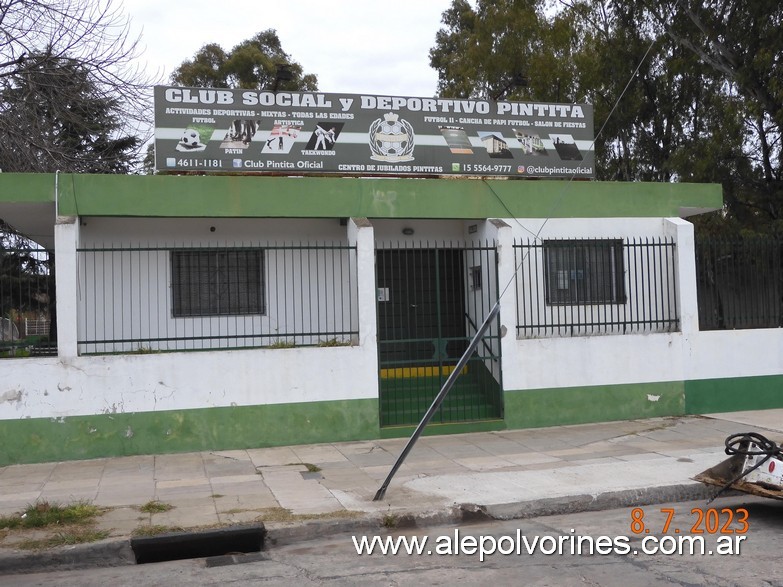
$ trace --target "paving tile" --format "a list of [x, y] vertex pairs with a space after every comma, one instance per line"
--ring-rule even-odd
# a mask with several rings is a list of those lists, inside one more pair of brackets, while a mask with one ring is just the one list
[[43, 464], [19, 465], [12, 465], [5, 468], [0, 474], [0, 485], [10, 484], [11, 485], [18, 484], [20, 479], [23, 479], [25, 483], [44, 482], [49, 478], [57, 463], [45, 463]]
[[263, 484], [262, 476], [254, 472], [253, 474], [239, 475], [217, 476], [210, 476], [209, 481], [213, 487], [220, 485], [234, 485], [250, 483], [254, 483]]
[[638, 452], [640, 453], [625, 455], [619, 455], [617, 458], [618, 460], [631, 462], [648, 460], [652, 460], [665, 459], [665, 456], [657, 453], [645, 452]]
[[561, 461], [562, 459], [548, 454], [531, 452], [505, 455], [504, 456], [505, 459], [517, 465], [524, 466], [545, 463], [551, 463]]
[[93, 502], [96, 505], [104, 507], [110, 507], [142, 505], [155, 498], [154, 486], [148, 487], [131, 489], [123, 492], [117, 491], [98, 492]]
[[516, 464], [508, 460], [495, 456], [490, 456], [486, 457], [470, 457], [458, 459], [454, 459], [456, 463], [463, 466], [472, 471], [485, 471], [515, 467]]
[[461, 445], [444, 445], [434, 448], [441, 456], [454, 460], [476, 457], [492, 457], [493, 455], [479, 447], [471, 444], [465, 444]]
[[217, 518], [221, 524], [244, 524], [261, 521], [262, 517], [262, 512], [256, 511], [241, 511], [239, 512], [229, 512], [231, 513], [218, 512]]
[[204, 477], [199, 478], [190, 478], [166, 480], [162, 480], [156, 481], [156, 489], [161, 490], [171, 490], [210, 487], [210, 482], [208, 478]]
[[[184, 494], [182, 495], [155, 495], [153, 499], [154, 501], [173, 506], [175, 508], [205, 508], [210, 511], [216, 508], [215, 501], [211, 494], [207, 495], [203, 494]], [[143, 505], [147, 501], [137, 505]], [[156, 512], [150, 515], [158, 515]]]
[[234, 510], [242, 510], [246, 509], [251, 510], [279, 507], [279, 503], [270, 490], [266, 489], [255, 494], [226, 496], [221, 498], [215, 498], [215, 502], [216, 508], [219, 513]]
[[[383, 481], [388, 475], [391, 469], [391, 467], [384, 465], [363, 466], [361, 470], [371, 478], [373, 479]], [[398, 470], [396, 475], [399, 476], [405, 474], [409, 475], [418, 473], [418, 469], [414, 469], [409, 466], [410, 465], [402, 464]]]
[[124, 457], [113, 459], [108, 459], [105, 464], [104, 469], [104, 475], [126, 472], [138, 473], [147, 471], [152, 472], [155, 467], [155, 455], [139, 455], [141, 456]]
[[387, 452], [382, 453], [370, 454], [352, 454], [348, 456], [349, 460], [358, 467], [364, 467], [370, 465], [393, 465], [398, 457]]
[[165, 503], [181, 503], [185, 501], [190, 501], [211, 500], [214, 492], [208, 485], [204, 488], [190, 488], [174, 490], [172, 489], [156, 490], [154, 498]]
[[226, 459], [241, 461], [249, 461], [250, 457], [246, 449], [236, 449], [238, 450], [210, 451], [201, 453], [202, 459], [206, 460], [206, 456], [209, 455]]
[[25, 509], [26, 507], [39, 501], [40, 492], [33, 492], [33, 493], [6, 495], [0, 496], [0, 512], [7, 514], [13, 513]]
[[213, 496], [222, 496], [226, 497], [239, 496], [250, 496], [269, 491], [268, 487], [263, 483], [258, 482], [254, 483], [248, 483], [232, 485], [212, 485]]
[[97, 495], [97, 488], [90, 490], [64, 490], [42, 491], [37, 501], [61, 504], [62, 505], [67, 505], [79, 502], [86, 502], [93, 503]]
[[[433, 448], [425, 446], [419, 446], [417, 443], [410, 451], [406, 457], [405, 462], [431, 461], [444, 458], [442, 454]], [[401, 452], [402, 451], [397, 451], [395, 452], [387, 452], [395, 462]]]
[[255, 466], [249, 461], [242, 463], [235, 462], [233, 463], [217, 463], [213, 464], [205, 463], [205, 474], [209, 477], [223, 477], [230, 476], [251, 475], [255, 474], [256, 470]]
[[44, 491], [48, 492], [55, 491], [80, 490], [84, 491], [89, 490], [97, 491], [100, 483], [100, 478], [88, 478], [86, 479], [73, 479], [57, 481], [50, 481], [44, 484]]
[[250, 449], [246, 451], [252, 462], [255, 467], [279, 465], [285, 465], [292, 462], [296, 462], [299, 460], [294, 450], [290, 447], [271, 447], [273, 448]]
[[65, 481], [75, 479], [100, 479], [105, 468], [105, 459], [98, 461], [89, 461], [83, 462], [77, 461], [69, 463], [59, 463], [51, 473], [48, 479], [49, 482], [56, 481]]
[[347, 457], [337, 448], [331, 445], [321, 445], [317, 446], [291, 447], [297, 458], [293, 462], [313, 463], [320, 462], [335, 462], [346, 461]]
[[291, 511], [292, 514], [297, 515], [320, 514], [342, 511], [346, 510], [337, 499], [332, 498], [329, 500], [323, 500], [320, 504], [306, 503], [284, 506]]
[[169, 511], [152, 514], [151, 521], [152, 525], [175, 526], [180, 526], [184, 528], [211, 525], [216, 524], [219, 520], [218, 514], [213, 504], [203, 503], [205, 504], [192, 506], [178, 506]]

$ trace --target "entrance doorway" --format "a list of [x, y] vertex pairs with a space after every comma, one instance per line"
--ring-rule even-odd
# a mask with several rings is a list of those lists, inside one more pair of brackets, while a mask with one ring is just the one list
[[[428, 246], [378, 248], [376, 254], [380, 396], [380, 426], [393, 426], [417, 424], [454, 368], [497, 298], [497, 254], [494, 246], [450, 245], [435, 248]], [[473, 354], [441, 407], [431, 421], [440, 423], [473, 421], [502, 418], [499, 324], [495, 323]]]

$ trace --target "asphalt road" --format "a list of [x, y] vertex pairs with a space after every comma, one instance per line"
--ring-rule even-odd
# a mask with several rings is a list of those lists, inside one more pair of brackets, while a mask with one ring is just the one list
[[[476, 585], [591, 586], [762, 586], [783, 585], [779, 550], [783, 540], [783, 502], [760, 498], [731, 497], [712, 502], [690, 502], [498, 522], [408, 530], [390, 530], [377, 534], [402, 548], [415, 536], [423, 554], [382, 554], [378, 553], [357, 555], [355, 541], [361, 545], [361, 536], [337, 535], [291, 545], [271, 546], [259, 555], [252, 555], [253, 561], [211, 566], [227, 559], [175, 561], [136, 566], [8, 576], [0, 578], [0, 585], [28, 586], [97, 585], [133, 585], [137, 587], [156, 585]], [[457, 544], [461, 553], [453, 554]]]

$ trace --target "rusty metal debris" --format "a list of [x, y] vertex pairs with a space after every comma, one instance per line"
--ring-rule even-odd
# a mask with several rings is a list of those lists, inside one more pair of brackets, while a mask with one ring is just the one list
[[768, 482], [762, 479], [778, 479], [780, 472], [773, 476], [756, 473], [762, 467], [767, 467], [771, 473], [780, 462], [782, 453], [779, 444], [769, 440], [757, 433], [739, 433], [726, 438], [726, 454], [730, 455], [728, 459], [694, 476], [693, 480], [721, 488], [712, 499], [729, 489], [757, 496], [783, 500], [783, 482], [779, 483]]

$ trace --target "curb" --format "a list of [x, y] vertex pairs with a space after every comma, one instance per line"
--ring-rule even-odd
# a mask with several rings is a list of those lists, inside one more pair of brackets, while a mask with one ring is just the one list
[[[265, 549], [306, 541], [342, 533], [374, 532], [516, 519], [604, 510], [627, 507], [710, 499], [715, 495], [717, 489], [696, 482], [636, 490], [626, 490], [602, 493], [598, 495], [576, 495], [494, 505], [458, 504], [444, 510], [412, 511], [395, 514], [388, 520], [375, 514], [361, 518], [307, 522], [288, 526], [267, 526]], [[16, 550], [0, 551], [0, 575], [131, 565], [137, 564], [128, 538], [124, 538], [54, 549], [43, 552], [30, 553]], [[733, 491], [723, 493], [722, 497], [743, 494]]]

